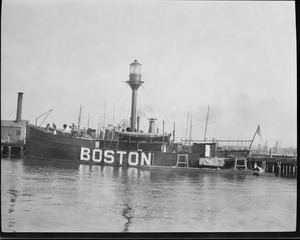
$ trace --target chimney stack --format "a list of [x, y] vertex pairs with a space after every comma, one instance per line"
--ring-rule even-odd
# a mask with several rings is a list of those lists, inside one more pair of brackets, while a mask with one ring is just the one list
[[140, 120], [140, 116], [137, 116], [137, 132], [139, 132], [139, 126]]
[[21, 121], [22, 105], [23, 98], [23, 94], [22, 92], [18, 92], [18, 98], [17, 109], [16, 122], [20, 122]]
[[155, 133], [154, 124], [155, 120], [158, 120], [154, 118], [148, 118], [149, 122], [149, 128], [148, 133]]

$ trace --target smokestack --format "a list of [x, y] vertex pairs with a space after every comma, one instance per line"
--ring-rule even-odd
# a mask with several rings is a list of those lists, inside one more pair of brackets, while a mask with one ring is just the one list
[[16, 122], [20, 122], [21, 120], [22, 108], [23, 94], [22, 92], [18, 92], [18, 98], [17, 109]]
[[137, 132], [139, 132], [139, 128], [140, 118], [141, 117], [137, 116]]
[[155, 133], [154, 124], [154, 123], [156, 119], [154, 118], [148, 118], [149, 122], [149, 128], [148, 133]]

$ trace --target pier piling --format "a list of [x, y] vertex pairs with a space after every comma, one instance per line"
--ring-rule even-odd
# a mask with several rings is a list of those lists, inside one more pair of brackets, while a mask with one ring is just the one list
[[268, 156], [260, 157], [254, 157], [252, 156], [251, 160], [249, 163], [249, 169], [253, 169], [255, 164], [259, 167], [263, 168], [266, 172], [270, 173], [274, 173], [276, 177], [293, 178], [297, 178], [297, 157], [286, 156], [282, 156], [278, 157], [278, 156], [274, 157], [274, 154], [272, 157]]

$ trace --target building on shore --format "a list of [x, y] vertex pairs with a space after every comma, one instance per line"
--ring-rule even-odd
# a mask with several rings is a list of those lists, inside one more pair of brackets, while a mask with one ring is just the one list
[[26, 126], [29, 121], [27, 120], [23, 120], [21, 119], [22, 109], [23, 93], [22, 92], [18, 92], [18, 96], [17, 111], [16, 120], [1, 120], [1, 153], [7, 154], [14, 153], [19, 154], [20, 150], [22, 150], [26, 143]]

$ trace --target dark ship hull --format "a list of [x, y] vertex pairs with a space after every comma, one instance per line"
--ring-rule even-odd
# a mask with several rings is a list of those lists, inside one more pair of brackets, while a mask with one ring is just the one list
[[[148, 133], [144, 133], [139, 130], [139, 121], [140, 117], [136, 115], [137, 97], [137, 90], [144, 83], [141, 80], [141, 64], [135, 60], [130, 66], [129, 81], [125, 82], [132, 88], [132, 99], [130, 123], [130, 127], [122, 126], [122, 131], [116, 131], [115, 128], [111, 129], [106, 129], [103, 136], [95, 136], [95, 131], [82, 132], [78, 123], [78, 129], [74, 131], [71, 135], [60, 133], [54, 134], [46, 128], [37, 127], [29, 124], [26, 127], [26, 148], [25, 153], [27, 158], [50, 161], [71, 162], [90, 164], [96, 164], [118, 166], [141, 167], [152, 167], [152, 166], [169, 168], [170, 167], [178, 169], [184, 168], [186, 170], [190, 169], [211, 168], [219, 169], [230, 168], [237, 169], [237, 157], [241, 157], [244, 162], [246, 156], [249, 151], [245, 150], [241, 152], [226, 152], [218, 151], [216, 142], [195, 143], [192, 145], [184, 145], [170, 140], [171, 134], [167, 134], [163, 131], [161, 134], [155, 133], [154, 126], [155, 118], [148, 118], [150, 124]], [[172, 135], [175, 139], [175, 128]]]
[[[136, 167], [147, 166], [160, 166], [171, 167], [178, 166], [178, 155], [187, 155], [188, 168], [233, 168], [234, 158], [222, 157], [217, 158], [218, 154], [224, 155], [225, 154], [216, 152], [215, 143], [210, 143], [211, 149], [211, 157], [205, 157], [205, 145], [196, 144], [188, 149], [181, 145], [177, 145], [171, 142], [161, 142], [153, 140], [152, 142], [140, 141], [120, 141], [116, 135], [113, 139], [108, 140], [98, 139], [91, 139], [67, 136], [60, 134], [56, 135], [50, 132], [46, 132], [44, 128], [36, 127], [32, 125], [27, 125], [26, 132], [27, 132], [26, 145], [26, 157], [30, 159], [34, 159], [50, 161], [62, 161], [73, 162], [89, 164]], [[213, 163], [217, 160], [223, 161], [222, 165]], [[143, 134], [142, 139], [145, 137]], [[182, 165], [180, 166], [187, 167]]]
[[[27, 125], [26, 152], [27, 158], [33, 159], [75, 162], [94, 164], [116, 165], [125, 166], [132, 166], [136, 167], [144, 165], [171, 166], [175, 166], [177, 159], [177, 153], [171, 152], [164, 152], [165, 149], [171, 146], [170, 144], [157, 142], [153, 141], [152, 143], [146, 142], [134, 142], [110, 140], [89, 139], [59, 135], [55, 135], [50, 132], [43, 131], [45, 130], [31, 125]], [[191, 154], [190, 161], [198, 161], [198, 154]]]

